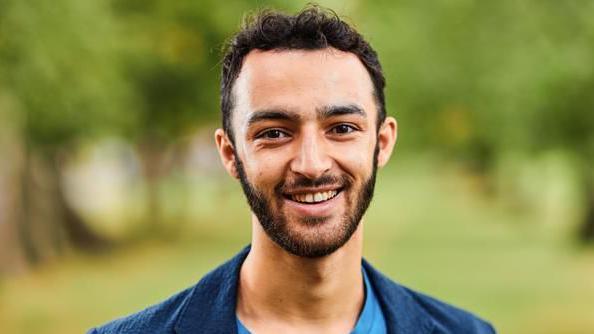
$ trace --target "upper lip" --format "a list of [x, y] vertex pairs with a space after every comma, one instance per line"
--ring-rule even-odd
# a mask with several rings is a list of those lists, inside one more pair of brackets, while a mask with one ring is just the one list
[[285, 195], [294, 195], [303, 194], [314, 193], [332, 191], [339, 191], [343, 188], [340, 186], [334, 185], [332, 186], [327, 186], [312, 188], [299, 188], [284, 192]]

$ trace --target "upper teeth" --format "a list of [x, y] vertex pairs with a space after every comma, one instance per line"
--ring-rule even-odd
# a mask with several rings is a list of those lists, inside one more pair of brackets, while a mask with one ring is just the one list
[[336, 190], [331, 190], [331, 191], [300, 194], [294, 194], [291, 196], [294, 201], [310, 203], [314, 203], [321, 202], [327, 200], [336, 196], [337, 192]]

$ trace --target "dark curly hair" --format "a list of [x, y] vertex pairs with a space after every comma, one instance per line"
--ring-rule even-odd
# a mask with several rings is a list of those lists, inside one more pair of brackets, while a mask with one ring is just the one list
[[293, 49], [315, 50], [331, 47], [355, 54], [365, 66], [373, 82], [375, 99], [378, 106], [378, 115], [377, 124], [378, 128], [386, 118], [384, 89], [385, 85], [385, 79], [376, 53], [362, 36], [344, 21], [340, 19], [336, 13], [328, 9], [324, 9], [316, 5], [310, 5], [295, 15], [289, 15], [274, 11], [267, 10], [246, 19], [241, 29], [230, 41], [222, 62], [221, 95], [221, 107], [224, 130], [234, 142], [231, 123], [231, 114], [233, 107], [232, 89], [241, 69], [244, 57], [252, 50]]

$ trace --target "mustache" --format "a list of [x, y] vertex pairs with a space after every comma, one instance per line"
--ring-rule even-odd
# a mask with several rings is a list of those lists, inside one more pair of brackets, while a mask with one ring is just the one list
[[333, 186], [342, 188], [346, 188], [350, 186], [353, 182], [345, 175], [340, 176], [332, 175], [323, 175], [318, 178], [312, 179], [302, 176], [297, 177], [291, 180], [286, 180], [278, 184], [275, 188], [276, 192], [279, 194], [285, 193], [295, 188], [315, 188], [325, 186]]

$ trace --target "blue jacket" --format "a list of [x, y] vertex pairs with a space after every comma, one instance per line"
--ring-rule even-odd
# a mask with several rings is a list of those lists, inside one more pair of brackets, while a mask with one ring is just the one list
[[[101, 327], [91, 329], [88, 334], [103, 334], [124, 333], [128, 334], [169, 333], [186, 334], [195, 333], [224, 334], [237, 333], [236, 312], [237, 287], [240, 268], [251, 248], [247, 247], [237, 255], [205, 276], [195, 285], [173, 296], [161, 303], [129, 316], [115, 320]], [[420, 334], [425, 333], [453, 333], [457, 334], [484, 333], [495, 333], [494, 328], [488, 323], [469, 313], [407, 288], [395, 283], [374, 269], [370, 264], [363, 260], [363, 265], [367, 271], [370, 282], [377, 293], [386, 321], [388, 332], [401, 334], [410, 333]]]

